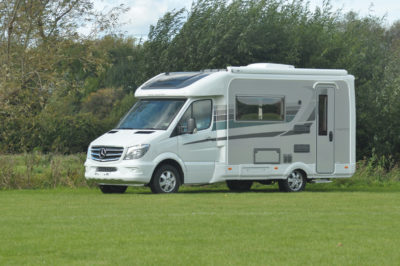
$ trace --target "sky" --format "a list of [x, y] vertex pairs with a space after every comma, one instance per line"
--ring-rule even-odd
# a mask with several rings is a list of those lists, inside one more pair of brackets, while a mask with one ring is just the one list
[[[105, 12], [114, 6], [122, 4], [126, 7], [131, 8], [125, 14], [121, 15], [120, 20], [123, 24], [120, 30], [126, 35], [138, 38], [146, 38], [149, 31], [150, 25], [155, 25], [158, 19], [164, 15], [165, 13], [174, 9], [179, 9], [184, 7], [190, 9], [193, 0], [94, 0], [94, 6], [96, 10]], [[400, 19], [400, 0], [330, 0], [334, 10], [341, 8], [344, 12], [353, 11], [357, 12], [362, 16], [366, 16], [370, 14], [380, 17], [386, 16], [386, 24], [389, 25]], [[310, 6], [313, 11], [316, 6], [321, 6], [324, 0], [310, 0]]]

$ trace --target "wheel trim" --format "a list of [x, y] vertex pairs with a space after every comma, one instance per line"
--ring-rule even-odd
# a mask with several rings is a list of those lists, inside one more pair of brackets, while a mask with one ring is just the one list
[[174, 190], [174, 189], [176, 185], [176, 177], [172, 171], [168, 171], [168, 170], [162, 173], [160, 177], [160, 187], [162, 191], [168, 193]]
[[304, 181], [300, 172], [294, 171], [289, 176], [287, 182], [288, 180], [288, 185], [291, 190], [296, 191], [300, 190], [302, 186]]

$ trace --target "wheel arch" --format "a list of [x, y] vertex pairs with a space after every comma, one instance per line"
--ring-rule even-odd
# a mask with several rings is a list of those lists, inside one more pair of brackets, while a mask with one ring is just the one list
[[283, 177], [286, 177], [291, 173], [296, 170], [300, 171], [303, 175], [304, 173], [305, 178], [308, 179], [309, 174], [312, 173], [312, 170], [309, 165], [302, 163], [295, 163], [288, 167], [284, 173]]
[[179, 174], [180, 180], [179, 180], [181, 184], [184, 184], [184, 172], [182, 166], [176, 160], [172, 159], [165, 159], [161, 161], [156, 165], [156, 166], [153, 171], [151, 179], [151, 181], [154, 177], [154, 175], [158, 169], [160, 167], [163, 165], [167, 165], [167, 164], [172, 166], [176, 168]]
[[175, 167], [178, 171], [180, 175], [180, 178], [181, 184], [184, 184], [184, 179], [186, 174], [186, 170], [185, 165], [183, 161], [176, 153], [170, 152], [168, 152], [160, 154], [153, 160], [155, 162], [155, 166], [152, 172], [150, 183], [155, 173], [160, 166], [164, 164], [170, 164]]

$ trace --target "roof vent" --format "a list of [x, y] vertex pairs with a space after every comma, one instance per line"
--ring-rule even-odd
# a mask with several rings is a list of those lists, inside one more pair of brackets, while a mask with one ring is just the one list
[[253, 63], [255, 64], [251, 64], [247, 65], [247, 68], [256, 69], [292, 69], [296, 68], [292, 65], [283, 64], [269, 63]]
[[137, 131], [133, 134], [150, 134], [154, 132], [155, 131]]

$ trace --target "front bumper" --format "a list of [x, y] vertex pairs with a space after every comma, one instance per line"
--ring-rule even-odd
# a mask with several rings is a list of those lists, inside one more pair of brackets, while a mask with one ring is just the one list
[[85, 163], [85, 177], [87, 180], [91, 180], [99, 184], [131, 185], [138, 184], [146, 184], [150, 182], [155, 165], [150, 162], [139, 162], [132, 160], [109, 162], [99, 162], [88, 159]]

